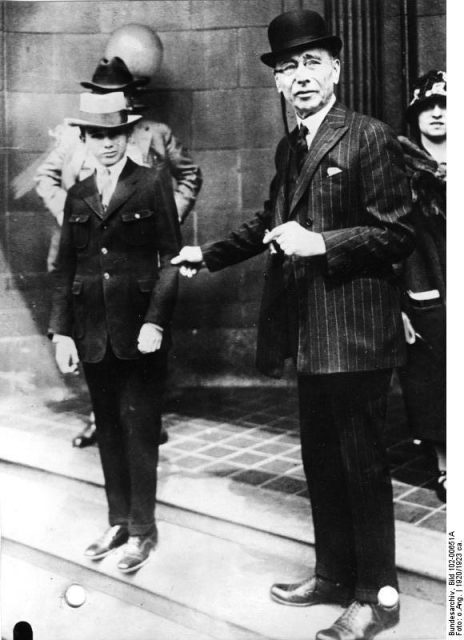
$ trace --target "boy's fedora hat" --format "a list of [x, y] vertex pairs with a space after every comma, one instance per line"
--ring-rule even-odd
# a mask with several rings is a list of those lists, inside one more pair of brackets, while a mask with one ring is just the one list
[[80, 118], [66, 118], [65, 121], [68, 125], [98, 128], [119, 128], [131, 125], [142, 117], [141, 115], [129, 115], [127, 107], [126, 99], [123, 92], [115, 92], [104, 94], [89, 93], [87, 92], [80, 95]]
[[84, 81], [80, 83], [82, 87], [102, 93], [116, 91], [124, 91], [148, 84], [149, 78], [140, 78], [135, 80], [123, 60], [116, 56], [110, 59], [102, 58], [99, 62], [92, 77], [92, 82]]
[[337, 55], [342, 47], [342, 42], [339, 37], [328, 33], [325, 21], [319, 13], [309, 10], [296, 10], [283, 13], [272, 20], [268, 28], [268, 37], [271, 48], [271, 52], [262, 55], [260, 60], [272, 68], [282, 56], [292, 51], [306, 47], [326, 48]]

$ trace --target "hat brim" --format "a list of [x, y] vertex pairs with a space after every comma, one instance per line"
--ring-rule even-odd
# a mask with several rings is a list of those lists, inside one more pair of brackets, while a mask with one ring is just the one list
[[260, 58], [263, 63], [270, 67], [274, 67], [280, 58], [289, 53], [306, 48], [321, 48], [336, 52], [338, 54], [342, 47], [342, 40], [337, 36], [325, 36], [321, 38], [305, 39], [299, 39], [299, 41], [292, 45], [279, 50], [263, 54]]
[[101, 122], [97, 122], [83, 119], [71, 118], [64, 118], [65, 124], [72, 126], [84, 126], [89, 128], [108, 129], [115, 129], [119, 128], [121, 129], [129, 126], [139, 120], [144, 116], [141, 115], [129, 115], [127, 121], [122, 123], [110, 124]]
[[103, 85], [96, 83], [84, 81], [79, 84], [85, 88], [90, 90], [110, 93], [116, 91], [122, 91], [147, 85], [151, 79], [147, 77], [143, 77], [132, 81], [128, 83], [116, 85]]
[[437, 93], [416, 101], [412, 104], [407, 107], [406, 112], [406, 119], [409, 123], [413, 122], [421, 111], [426, 110], [428, 105], [435, 102], [440, 101], [446, 105], [447, 100], [447, 96]]

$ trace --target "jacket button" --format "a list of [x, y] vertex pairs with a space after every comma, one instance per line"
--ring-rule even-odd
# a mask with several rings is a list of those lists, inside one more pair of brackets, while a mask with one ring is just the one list
[[104, 279], [106, 280], [110, 279], [110, 274], [107, 272], [106, 271], [103, 275]]
[[310, 228], [311, 227], [313, 226], [313, 221], [311, 219], [307, 219], [305, 222], [305, 226]]
[[106, 255], [108, 253], [108, 249], [106, 247], [102, 247], [101, 249], [101, 253], [104, 255]]

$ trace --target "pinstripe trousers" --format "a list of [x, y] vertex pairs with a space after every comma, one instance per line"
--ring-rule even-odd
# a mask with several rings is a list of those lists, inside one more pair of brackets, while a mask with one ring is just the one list
[[391, 375], [391, 369], [373, 371], [320, 375], [300, 375], [298, 379], [302, 451], [303, 463], [311, 502], [315, 536], [316, 558], [316, 574], [331, 581], [343, 584], [354, 590], [355, 598], [361, 601], [376, 603], [378, 590], [383, 586], [388, 585], [398, 588], [395, 564], [394, 518], [391, 479], [382, 436], [386, 419], [387, 397]]

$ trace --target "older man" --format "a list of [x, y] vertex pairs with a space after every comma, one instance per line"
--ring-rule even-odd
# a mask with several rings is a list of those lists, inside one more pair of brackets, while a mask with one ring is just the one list
[[284, 13], [271, 22], [268, 33], [272, 52], [262, 55], [262, 61], [273, 69], [278, 92], [295, 111], [298, 127], [279, 142], [276, 154], [276, 172], [264, 210], [221, 241], [202, 247], [185, 247], [175, 260], [185, 276], [195, 273], [203, 261], [211, 272], [239, 262], [269, 249], [258, 335], [257, 366], [271, 376], [281, 375], [285, 357], [293, 356], [298, 374], [302, 453], [314, 521], [316, 556], [315, 575], [298, 584], [276, 584], [271, 588], [271, 598], [283, 604], [302, 606], [329, 603], [351, 604], [329, 629], [318, 631], [317, 640], [366, 640], [399, 621], [391, 481], [382, 441], [391, 369], [403, 362], [405, 349], [398, 293], [390, 265], [409, 254], [414, 244], [409, 219], [410, 199], [400, 146], [386, 124], [354, 112], [337, 102], [333, 90], [339, 79], [341, 40], [327, 32], [324, 20], [316, 12], [305, 10]]

